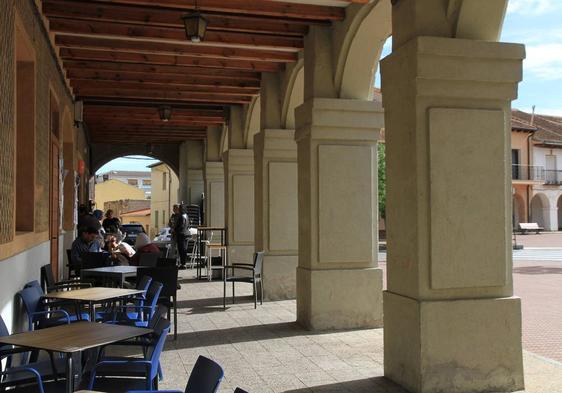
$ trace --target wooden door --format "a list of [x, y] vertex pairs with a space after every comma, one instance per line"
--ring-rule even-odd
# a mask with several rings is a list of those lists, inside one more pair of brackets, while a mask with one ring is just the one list
[[60, 166], [59, 155], [60, 149], [57, 139], [52, 137], [50, 157], [51, 155], [50, 182], [50, 196], [49, 200], [50, 206], [49, 210], [50, 234], [50, 246], [51, 252], [50, 261], [53, 273], [56, 279], [60, 278], [58, 273], [59, 262], [58, 264], [59, 254], [59, 242], [58, 242], [60, 223]]

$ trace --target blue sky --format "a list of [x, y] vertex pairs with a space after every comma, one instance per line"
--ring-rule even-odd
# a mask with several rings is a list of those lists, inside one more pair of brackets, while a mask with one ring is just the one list
[[147, 166], [159, 161], [145, 156], [128, 156], [115, 159], [109, 162], [100, 168], [97, 172], [98, 174], [112, 170], [120, 170], [143, 171], [151, 171]]
[[[511, 42], [522, 43], [526, 45], [527, 58], [524, 62], [524, 78], [519, 87], [519, 98], [513, 102], [513, 108], [530, 112], [534, 104], [538, 113], [562, 116], [562, 0], [510, 0], [501, 40], [505, 42]], [[103, 166], [97, 173], [109, 170], [147, 170], [146, 166], [156, 162], [156, 160], [146, 160], [119, 158]], [[391, 42], [390, 38], [383, 49], [383, 57], [390, 53]], [[380, 76], [377, 71], [376, 85], [380, 87]]]

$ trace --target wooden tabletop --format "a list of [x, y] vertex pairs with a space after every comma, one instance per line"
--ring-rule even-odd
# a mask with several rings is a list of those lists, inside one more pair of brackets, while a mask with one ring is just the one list
[[91, 288], [87, 288], [69, 291], [49, 292], [43, 297], [54, 299], [61, 299], [90, 302], [97, 302], [135, 295], [145, 292], [143, 290], [133, 289], [112, 288], [100, 287], [93, 287]]
[[226, 249], [227, 247], [226, 245], [216, 244], [209, 244], [205, 247], [213, 249]]
[[78, 323], [67, 324], [54, 327], [16, 334], [8, 336], [0, 337], [0, 344], [9, 344], [23, 347], [46, 350], [65, 353], [72, 353], [81, 351], [151, 333], [152, 329], [132, 327], [128, 326], [108, 324], [88, 322], [76, 322]]
[[202, 226], [198, 226], [197, 229], [200, 230], [212, 230], [223, 231], [227, 229], [224, 227], [212, 227]]

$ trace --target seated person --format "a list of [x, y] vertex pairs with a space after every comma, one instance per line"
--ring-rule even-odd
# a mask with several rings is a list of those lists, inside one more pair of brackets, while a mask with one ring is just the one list
[[79, 234], [72, 244], [71, 251], [71, 263], [77, 265], [82, 265], [82, 255], [87, 252], [102, 252], [100, 244], [97, 239], [99, 232], [97, 228], [93, 227], [87, 227], [78, 233]]
[[130, 245], [126, 243], [121, 241], [121, 236], [109, 235], [106, 242], [108, 252], [111, 253], [111, 258], [114, 263], [120, 265], [129, 265], [130, 258], [134, 256], [135, 250]]
[[160, 253], [160, 250], [157, 245], [153, 244], [148, 236], [144, 233], [139, 233], [136, 239], [135, 246], [136, 252], [130, 260], [130, 264], [138, 266], [139, 265], [140, 257], [142, 253]]

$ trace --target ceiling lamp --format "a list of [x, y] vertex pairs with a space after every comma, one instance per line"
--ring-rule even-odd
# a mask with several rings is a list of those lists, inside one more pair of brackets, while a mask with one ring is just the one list
[[186, 35], [189, 40], [194, 43], [198, 43], [203, 41], [206, 31], [208, 23], [206, 18], [204, 18], [198, 10], [197, 1], [195, 1], [195, 11], [190, 14], [186, 15], [182, 17], [184, 24]]
[[165, 122], [167, 122], [171, 119], [172, 109], [170, 106], [161, 106], [160, 108], [159, 106], [159, 111], [160, 119]]

